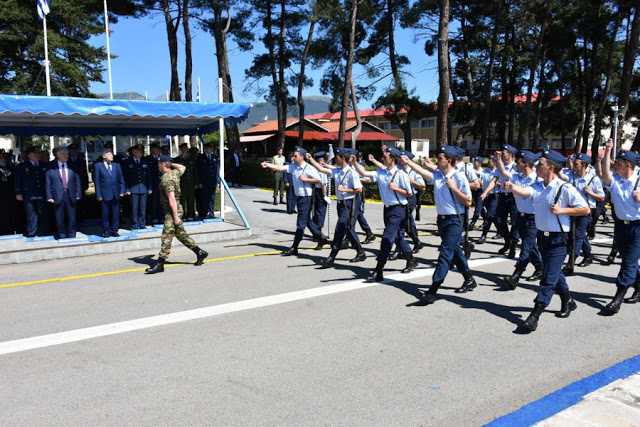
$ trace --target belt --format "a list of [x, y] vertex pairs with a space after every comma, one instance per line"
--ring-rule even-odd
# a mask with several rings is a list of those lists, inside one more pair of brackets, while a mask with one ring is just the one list
[[626, 225], [632, 224], [633, 225], [640, 225], [640, 220], [623, 220], [622, 222]]
[[534, 213], [527, 213], [521, 212], [518, 214], [522, 217], [533, 217], [534, 215]]
[[439, 219], [447, 219], [455, 217], [457, 217], [457, 215], [456, 214], [446, 215], [442, 215], [438, 214], [437, 217]]
[[306, 195], [302, 196], [297, 196], [297, 198], [309, 198], [313, 196], [310, 195]]
[[543, 231], [539, 231], [546, 237], [560, 235], [564, 232], [555, 232]]
[[398, 204], [395, 204], [391, 205], [384, 205], [385, 208], [389, 208], [399, 206], [406, 206], [404, 205]]

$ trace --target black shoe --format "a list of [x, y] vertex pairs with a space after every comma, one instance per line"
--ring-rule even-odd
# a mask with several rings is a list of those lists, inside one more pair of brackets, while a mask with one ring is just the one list
[[586, 267], [592, 264], [592, 263], [594, 259], [592, 254], [587, 254], [589, 255], [585, 255], [582, 261], [578, 264], [576, 265], [579, 267]]
[[608, 257], [607, 255], [606, 261], [602, 264], [606, 265], [610, 265], [614, 263], [615, 259], [615, 255], [609, 255]]
[[274, 198], [273, 203], [273, 205], [277, 205], [277, 201], [276, 198]]
[[454, 291], [456, 292], [454, 293], [465, 293], [472, 290], [477, 287], [477, 284], [475, 280], [472, 276], [470, 269], [469, 271], [463, 273], [463, 276], [465, 279], [462, 286]]
[[473, 230], [475, 227], [475, 225], [477, 221], [477, 219], [471, 219], [473, 220], [469, 223], [468, 228], [469, 231]]
[[391, 252], [388, 257], [388, 260], [394, 261], [392, 260], [397, 260], [399, 256], [399, 252], [397, 250], [392, 252]]
[[484, 244], [486, 241], [487, 233], [485, 232], [483, 232], [480, 238], [476, 240], [476, 242], [475, 243], [479, 245], [482, 244]]
[[325, 244], [326, 245], [328, 243], [326, 238], [323, 236], [322, 236], [318, 239], [318, 243], [314, 250], [321, 250]]
[[507, 240], [505, 240], [504, 246], [500, 249], [498, 250], [498, 254], [504, 254], [508, 252], [511, 246], [511, 242], [508, 238]]
[[360, 250], [355, 257], [348, 261], [352, 263], [364, 261], [366, 258], [366, 253], [362, 250]]
[[205, 258], [207, 258], [209, 254], [205, 251], [198, 247], [194, 248], [194, 251], [197, 256], [197, 259], [193, 266], [199, 266], [203, 264]]
[[414, 246], [412, 253], [415, 254], [419, 252], [424, 246], [425, 248], [425, 244], [421, 242], [417, 242]]
[[542, 266], [538, 267], [537, 266], [533, 274], [525, 279], [525, 280], [530, 282], [533, 281], [538, 281], [541, 279], [542, 275]]
[[622, 302], [629, 304], [634, 304], [640, 302], [640, 284], [636, 284], [635, 289], [631, 297], [629, 298], [625, 298]]
[[504, 278], [505, 281], [508, 285], [510, 289], [514, 290], [517, 286], [520, 278], [524, 271], [520, 270], [515, 270], [513, 274]]
[[145, 272], [147, 274], [154, 274], [162, 272], [164, 272], [164, 264], [165, 260], [163, 258], [159, 258], [155, 265], [151, 267], [146, 269]]
[[436, 295], [439, 288], [442, 282], [434, 282], [429, 288], [426, 292], [422, 292], [420, 296], [420, 300], [421, 300], [427, 304], [433, 304], [436, 300], [437, 299]]
[[105, 233], [101, 236], [104, 238], [106, 238], [110, 237], [110, 234], [109, 233]]
[[522, 327], [523, 327], [531, 331], [536, 331], [540, 315], [545, 310], [545, 306], [539, 303], [536, 303], [531, 313], [526, 320], [522, 323]]
[[120, 237], [120, 234], [117, 232], [113, 232], [109, 234], [113, 237]]
[[569, 266], [564, 266], [562, 269], [563, 274], [566, 276], [573, 276], [574, 274], [574, 269]]
[[402, 273], [408, 273], [418, 266], [418, 262], [413, 255], [409, 254], [406, 254], [405, 257], [407, 261], [405, 268], [400, 272]]
[[286, 204], [286, 202], [282, 199], [281, 198], [279, 203], [282, 204]]
[[365, 282], [370, 283], [383, 281], [383, 276], [382, 271], [379, 271], [375, 270], [366, 278]]
[[516, 241], [512, 241], [510, 246], [508, 255], [507, 256], [508, 259], [514, 259], [516, 251], [517, 243]]
[[628, 288], [618, 287], [615, 295], [613, 299], [610, 303], [605, 306], [604, 310], [610, 314], [615, 314], [619, 312], [624, 296]]
[[556, 313], [555, 316], [559, 318], [568, 318], [572, 311], [576, 310], [577, 306], [577, 305], [573, 299], [569, 295], [567, 299], [566, 297], [562, 302], [561, 308], [560, 312]]
[[298, 255], [298, 249], [294, 247], [292, 247], [282, 251], [282, 255], [285, 256], [291, 256]]
[[367, 244], [372, 242], [376, 240], [376, 238], [374, 234], [372, 233], [367, 233], [365, 240], [361, 243], [363, 244]]
[[415, 221], [420, 221], [420, 214], [421, 213], [417, 212], [415, 214]]
[[334, 266], [335, 256], [331, 256], [331, 255], [326, 258], [322, 259], [320, 263], [323, 268], [330, 268]]

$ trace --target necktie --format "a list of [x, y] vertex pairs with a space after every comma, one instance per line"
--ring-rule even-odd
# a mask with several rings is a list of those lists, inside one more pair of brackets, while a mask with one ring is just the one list
[[136, 164], [139, 164], [139, 159], [135, 159]]
[[209, 160], [211, 160], [211, 158], [210, 154], [207, 154], [208, 161]]
[[111, 164], [109, 162], [107, 165], [109, 173], [111, 174], [112, 170]]
[[66, 169], [66, 165], [63, 164], [61, 174], [62, 172], [62, 180], [63, 186], [64, 188], [68, 188], [67, 178]]

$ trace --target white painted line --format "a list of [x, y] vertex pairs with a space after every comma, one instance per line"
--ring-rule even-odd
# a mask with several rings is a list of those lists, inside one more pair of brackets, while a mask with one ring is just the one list
[[[204, 318], [291, 302], [306, 299], [367, 288], [394, 281], [403, 281], [431, 276], [434, 272], [434, 268], [415, 270], [407, 274], [400, 273], [388, 276], [382, 283], [366, 283], [361, 279], [351, 281], [338, 284], [264, 297], [190, 310], [125, 321], [34, 337], [3, 342], [0, 343], [0, 355], [14, 353], [101, 337]], [[469, 261], [469, 267], [473, 269], [478, 267], [508, 261], [512, 261], [502, 257], [497, 257], [486, 259]]]

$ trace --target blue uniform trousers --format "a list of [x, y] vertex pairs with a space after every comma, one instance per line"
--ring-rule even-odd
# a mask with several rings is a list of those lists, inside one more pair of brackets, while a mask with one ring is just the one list
[[633, 285], [636, 281], [640, 279], [640, 274], [638, 266], [638, 261], [640, 258], [640, 221], [630, 221], [628, 224], [621, 220], [617, 220], [614, 227], [615, 244], [622, 256], [621, 267], [618, 275], [616, 279], [616, 283], [617, 287], [628, 288]]
[[360, 193], [356, 195], [357, 204], [359, 205], [357, 220], [362, 230], [366, 232], [367, 233], [372, 233], [372, 230], [364, 216], [364, 203], [362, 198], [365, 197]]
[[26, 217], [26, 236], [31, 237], [38, 235], [48, 235], [50, 232], [49, 208], [45, 200], [41, 199], [29, 199], [24, 201]]
[[63, 194], [62, 200], [54, 204], [54, 210], [57, 228], [57, 236], [59, 239], [76, 237], [76, 212], [75, 207], [76, 203], [76, 199], [71, 196], [68, 190], [65, 190]]
[[442, 283], [445, 279], [450, 269], [451, 263], [455, 264], [459, 272], [463, 273], [469, 271], [468, 264], [463, 251], [460, 245], [460, 237], [463, 232], [463, 228], [458, 215], [438, 215], [437, 220], [437, 225], [441, 239], [441, 244], [439, 248], [440, 253], [433, 277], [433, 283]]
[[354, 199], [344, 200], [338, 200], [337, 207], [338, 217], [334, 234], [334, 238], [331, 247], [332, 250], [340, 250], [345, 236], [347, 236], [353, 248], [359, 249], [361, 247], [357, 233], [355, 231], [355, 225], [359, 210], [359, 204], [355, 198]]
[[569, 290], [565, 277], [562, 271], [563, 262], [567, 254], [565, 242], [561, 232], [554, 232], [546, 233], [538, 230], [537, 237], [538, 246], [542, 256], [543, 264], [543, 272], [537, 297], [534, 300], [535, 303], [540, 303], [546, 307], [550, 304], [552, 298], [555, 293], [562, 295], [567, 294]]
[[302, 239], [305, 228], [309, 229], [314, 237], [320, 236], [320, 231], [315, 223], [311, 219], [311, 197], [307, 196], [298, 196], [296, 201], [298, 213], [297, 217], [295, 237], [295, 241], [294, 245], [297, 245]]
[[215, 202], [217, 186], [203, 186], [201, 192], [201, 204], [203, 211], [206, 210], [202, 216], [207, 217], [215, 217]]
[[327, 208], [327, 203], [324, 199], [323, 191], [322, 188], [314, 188], [314, 205], [313, 220], [314, 222], [320, 230], [323, 228], [326, 216]]
[[482, 231], [484, 233], [488, 233], [492, 223], [495, 223], [496, 219], [496, 214], [498, 202], [497, 194], [488, 194], [483, 203], [483, 207], [485, 211], [484, 216], [484, 221]]
[[521, 249], [519, 257], [515, 267], [519, 271], [525, 271], [529, 262], [537, 268], [542, 266], [542, 258], [536, 242], [537, 233], [538, 231], [536, 227], [534, 214], [527, 214], [519, 213], [516, 219], [516, 225], [522, 241]]
[[576, 258], [582, 254], [583, 256], [590, 255], [592, 250], [589, 242], [587, 236], [587, 231], [591, 224], [591, 215], [586, 215], [584, 216], [574, 217], [575, 235], [575, 245], [574, 243], [575, 256]]
[[[515, 225], [515, 219], [518, 213], [514, 196], [510, 193], [499, 193], [498, 202], [496, 213], [496, 220], [495, 220], [498, 233], [504, 238], [517, 242], [519, 238], [517, 228]], [[512, 221], [511, 231], [509, 231], [508, 224], [508, 216], [511, 215], [511, 223]]]
[[482, 193], [482, 190], [473, 190], [472, 193], [473, 198], [475, 205], [474, 209], [474, 213], [472, 217], [472, 220], [476, 221], [481, 217], [479, 216], [485, 217], [483, 210], [483, 206], [484, 202], [482, 198], [480, 197]]
[[114, 198], [110, 200], [103, 200], [101, 201], [103, 228], [104, 234], [113, 233], [117, 233], [119, 229], [120, 217], [120, 201], [121, 200]]
[[145, 217], [146, 208], [147, 200], [147, 193], [143, 193], [137, 194], [133, 193], [130, 195], [131, 209], [131, 213], [133, 225], [134, 228], [144, 228], [146, 224]]
[[417, 200], [415, 195], [411, 196], [413, 197], [408, 198], [408, 209], [407, 216], [408, 214], [407, 223], [407, 233], [412, 240], [415, 244], [419, 243], [419, 238], [413, 214], [416, 204], [416, 200]]
[[406, 254], [411, 254], [411, 248], [404, 238], [406, 226], [406, 220], [407, 207], [400, 205], [384, 206], [384, 220], [385, 228], [382, 237], [380, 249], [377, 258], [377, 265], [376, 270], [381, 271], [386, 263], [394, 242], [400, 251]]

